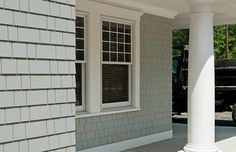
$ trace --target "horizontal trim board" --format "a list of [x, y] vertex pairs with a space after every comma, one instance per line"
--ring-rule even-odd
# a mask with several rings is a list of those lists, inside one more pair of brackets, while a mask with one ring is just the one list
[[173, 131], [171, 130], [164, 132], [150, 135], [133, 139], [123, 141], [115, 143], [105, 145], [96, 147], [94, 148], [77, 151], [78, 152], [118, 152], [129, 149], [136, 147], [145, 145], [164, 140], [169, 139], [173, 137]]
[[142, 108], [125, 107], [127, 108], [119, 109], [110, 109], [106, 111], [102, 111], [97, 113], [87, 113], [77, 112], [76, 117], [76, 119], [90, 117], [92, 117], [106, 115], [121, 113], [130, 112], [140, 111], [141, 109]]

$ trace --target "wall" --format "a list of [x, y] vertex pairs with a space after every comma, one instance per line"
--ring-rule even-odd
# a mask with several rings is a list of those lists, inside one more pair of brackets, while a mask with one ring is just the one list
[[75, 0], [0, 0], [0, 152], [29, 152], [52, 151], [58, 150], [70, 152], [75, 152], [75, 94], [74, 90], [75, 84], [74, 80], [75, 69], [74, 65], [75, 55]]
[[172, 49], [172, 37], [171, 20], [164, 18], [147, 14], [144, 14], [141, 18], [141, 84], [140, 97], [141, 111], [107, 115], [101, 116], [82, 118], [76, 118], [76, 149], [79, 150], [86, 149], [98, 146], [135, 138], [158, 133], [171, 130], [172, 128], [171, 112], [172, 102], [172, 86], [171, 82], [172, 77], [171, 75], [172, 59], [171, 55]]

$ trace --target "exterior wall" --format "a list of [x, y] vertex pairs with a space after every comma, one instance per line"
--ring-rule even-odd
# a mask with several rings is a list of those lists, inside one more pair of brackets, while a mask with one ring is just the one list
[[0, 152], [28, 152], [51, 151], [64, 150], [68, 152], [75, 152], [75, 93], [74, 89], [75, 85], [74, 79], [75, 69], [74, 65], [75, 55], [75, 0], [0, 0], [0, 95]]
[[76, 118], [76, 149], [79, 150], [86, 149], [98, 146], [117, 142], [125, 140], [139, 137], [158, 133], [171, 130], [172, 129], [171, 110], [172, 105], [171, 80], [172, 78], [171, 73], [172, 59], [171, 55], [172, 49], [172, 37], [171, 20], [160, 17], [147, 14], [144, 14], [141, 18], [141, 72], [141, 83], [140, 98], [141, 110], [136, 112], [131, 112], [116, 114], [83, 118]]

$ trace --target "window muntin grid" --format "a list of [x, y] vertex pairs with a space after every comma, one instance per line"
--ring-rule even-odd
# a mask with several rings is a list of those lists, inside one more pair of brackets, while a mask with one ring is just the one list
[[76, 59], [75, 63], [76, 69], [76, 73], [75, 77], [76, 81], [76, 86], [75, 90], [76, 96], [76, 110], [82, 112], [80, 111], [85, 111], [85, 73], [86, 69], [85, 68], [86, 60], [86, 56], [87, 46], [86, 48], [87, 42], [87, 27], [86, 20], [87, 18], [85, 14], [81, 13], [78, 13], [76, 17], [76, 38], [75, 36], [76, 42]]
[[130, 64], [132, 61], [132, 24], [128, 24], [125, 22], [120, 22], [107, 20], [103, 19], [102, 22], [102, 61], [106, 63], [119, 63]]
[[85, 55], [86, 51], [85, 44], [85, 30], [86, 32], [85, 25], [85, 17], [79, 16], [77, 16], [76, 19], [76, 60], [81, 62], [82, 61], [86, 62], [85, 61]]

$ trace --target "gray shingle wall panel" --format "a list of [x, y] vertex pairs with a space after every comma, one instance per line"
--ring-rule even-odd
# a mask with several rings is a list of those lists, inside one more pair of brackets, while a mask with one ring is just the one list
[[172, 50], [172, 33], [171, 20], [164, 18], [147, 14], [144, 14], [141, 18], [141, 72], [141, 84], [140, 97], [141, 111], [116, 114], [76, 119], [76, 137], [77, 141], [75, 149], [80, 150], [130, 139], [162, 132], [167, 131], [172, 129], [171, 111], [172, 103], [171, 81], [172, 77], [171, 75], [172, 57], [171, 58]]

